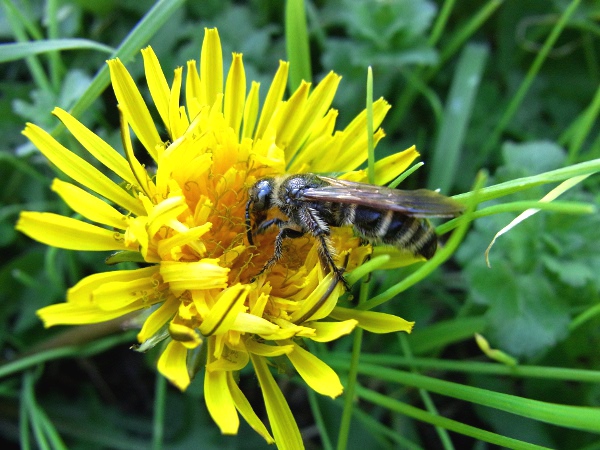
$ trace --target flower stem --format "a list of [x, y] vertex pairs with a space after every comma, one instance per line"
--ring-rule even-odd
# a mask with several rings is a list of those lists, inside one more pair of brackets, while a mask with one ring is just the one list
[[153, 450], [159, 450], [163, 447], [164, 429], [164, 414], [165, 410], [166, 388], [167, 383], [165, 377], [158, 373], [156, 375], [154, 410], [153, 424], [152, 447]]
[[[338, 438], [337, 449], [342, 450], [346, 449], [347, 445], [354, 401], [354, 396], [357, 383], [358, 366], [362, 342], [362, 334], [363, 330], [359, 328], [354, 329], [353, 345], [345, 395], [344, 405]], [[361, 283], [359, 298], [359, 304], [363, 303], [367, 298], [369, 289], [369, 282]]]

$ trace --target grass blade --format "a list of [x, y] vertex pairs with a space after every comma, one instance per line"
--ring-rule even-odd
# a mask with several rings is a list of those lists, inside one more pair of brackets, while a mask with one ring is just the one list
[[51, 40], [45, 40], [29, 42], [10, 43], [6, 44], [0, 44], [0, 63], [4, 63], [21, 59], [38, 54], [63, 50], [81, 50], [85, 49], [94, 50], [110, 54], [114, 52], [114, 48], [86, 39], [55, 39]]
[[306, 18], [305, 5], [303, 0], [288, 0], [286, 3], [285, 22], [287, 55], [290, 62], [289, 81], [290, 91], [295, 91], [300, 85], [303, 80], [310, 82], [312, 79], [309, 44]]
[[461, 55], [446, 103], [441, 126], [438, 133], [434, 149], [432, 164], [427, 184], [430, 189], [439, 189], [443, 192], [448, 192], [451, 187], [458, 168], [463, 143], [481, 78], [489, 52], [486, 46], [477, 44], [471, 44], [466, 46]]

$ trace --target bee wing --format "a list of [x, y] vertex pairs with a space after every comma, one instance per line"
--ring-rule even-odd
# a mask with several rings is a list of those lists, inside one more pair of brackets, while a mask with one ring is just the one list
[[461, 214], [464, 210], [464, 205], [452, 199], [433, 191], [424, 189], [412, 190], [402, 190], [343, 180], [321, 176], [318, 177], [329, 185], [305, 190], [301, 198], [310, 201], [335, 202], [362, 205], [376, 209], [397, 211], [412, 217], [454, 217]]

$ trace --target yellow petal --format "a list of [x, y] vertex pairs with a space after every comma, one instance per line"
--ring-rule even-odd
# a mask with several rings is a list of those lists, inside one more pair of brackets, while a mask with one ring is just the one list
[[55, 192], [76, 212], [90, 220], [99, 223], [123, 230], [127, 227], [127, 221], [125, 216], [104, 201], [82, 189], [72, 184], [54, 178], [51, 189]]
[[193, 349], [198, 347], [203, 342], [197, 331], [185, 325], [175, 323], [171, 322], [169, 325], [169, 333], [171, 337], [175, 340], [179, 342], [183, 345], [188, 349]]
[[[327, 133], [321, 135], [304, 145], [302, 150], [294, 160], [289, 169], [290, 173], [303, 173], [308, 171], [319, 172], [324, 172], [326, 171], [333, 172], [337, 171], [337, 160], [341, 151], [341, 147], [343, 140], [343, 133], [338, 131], [332, 136]], [[327, 155], [327, 158], [323, 158], [322, 155]]]
[[314, 123], [309, 136], [307, 140], [302, 146], [306, 146], [312, 143], [316, 140], [325, 136], [330, 137], [332, 136], [335, 128], [335, 124], [338, 116], [338, 111], [334, 109], [330, 109], [325, 115], [324, 117], [320, 117], [318, 121]]
[[258, 342], [253, 339], [248, 339], [245, 343], [246, 347], [249, 352], [260, 356], [267, 357], [273, 357], [288, 354], [294, 350], [293, 345], [270, 345]]
[[231, 393], [228, 386], [227, 377], [227, 372], [221, 371], [212, 371], [205, 371], [204, 388], [204, 395], [207, 408], [211, 416], [220, 429], [221, 433], [230, 435], [237, 434], [239, 426], [239, 419]]
[[28, 124], [22, 133], [55, 165], [64, 173], [77, 182], [128, 210], [138, 215], [142, 215], [145, 213], [139, 202], [97, 169], [87, 162], [60, 144], [50, 135], [38, 126], [32, 124]]
[[227, 123], [234, 130], [235, 136], [239, 136], [240, 127], [244, 111], [244, 107], [246, 92], [246, 80], [243, 62], [242, 61], [242, 54], [238, 53], [233, 53], [233, 60], [228, 74], [225, 91], [225, 95], [224, 116]]
[[[324, 136], [313, 141], [302, 154], [302, 155], [306, 154], [311, 166], [311, 171], [317, 171], [326, 170], [333, 173], [340, 172], [338, 161], [341, 160], [342, 155], [345, 151], [342, 145], [344, 141], [344, 135], [342, 131], [335, 131], [332, 136]], [[324, 160], [318, 155], [326, 154], [329, 156]], [[355, 155], [359, 158], [362, 158], [362, 155]], [[313, 154], [312, 158], [310, 157], [311, 153]]]
[[200, 326], [201, 333], [205, 336], [209, 336], [215, 334], [219, 334], [229, 330], [236, 319], [238, 314], [244, 309], [244, 302], [247, 296], [249, 288], [248, 285], [237, 284], [225, 290], [220, 293], [215, 300], [215, 304]]
[[209, 121], [212, 122], [221, 120], [222, 115], [223, 99], [224, 95], [222, 92], [217, 94], [215, 102], [211, 105], [209, 115]]
[[250, 313], [256, 316], [262, 317], [267, 303], [269, 301], [269, 297], [268, 293], [262, 292], [257, 296], [255, 294], [256, 291], [252, 292], [250, 292], [251, 297], [250, 304], [251, 306]]
[[243, 121], [242, 138], [251, 138], [255, 127], [258, 114], [259, 98], [259, 91], [260, 83], [253, 81], [251, 85], [251, 88], [245, 103]]
[[292, 155], [296, 153], [301, 145], [313, 130], [313, 125], [324, 117], [331, 104], [340, 81], [342, 77], [331, 71], [323, 80], [321, 80], [310, 95], [300, 119], [299, 125], [289, 143], [289, 150]]
[[182, 68], [180, 67], [175, 69], [173, 82], [169, 100], [169, 119], [171, 134], [171, 139], [175, 140], [182, 136], [183, 136], [189, 125], [189, 121], [184, 108], [179, 106], [182, 80]]
[[[359, 138], [363, 137], [366, 141], [366, 109], [365, 109], [351, 121], [351, 122], [344, 130], [344, 142], [348, 147], [352, 144]], [[375, 130], [382, 122], [386, 114], [391, 107], [388, 102], [381, 98], [373, 102], [373, 125]]]
[[[137, 186], [146, 194], [147, 198], [154, 198], [154, 194], [155, 190], [146, 170], [138, 160], [134, 153], [130, 130], [127, 117], [122, 112], [119, 107], [120, 115], [120, 123], [121, 137], [128, 163], [137, 183]], [[141, 213], [137, 215], [145, 214], [145, 210]]]
[[196, 60], [191, 60], [187, 62], [186, 82], [185, 87], [186, 105], [188, 109], [188, 114], [191, 120], [194, 120], [200, 111], [202, 105], [200, 102], [202, 94], [201, 93], [201, 81], [196, 66]]
[[167, 322], [171, 320], [179, 307], [180, 301], [177, 297], [172, 295], [146, 319], [140, 331], [137, 336], [138, 342], [142, 343], [156, 334]]
[[16, 229], [36, 240], [50, 246], [73, 250], [98, 251], [106, 251], [125, 250], [129, 249], [125, 244], [123, 235], [117, 232], [109, 230], [74, 219], [51, 213], [29, 212], [22, 212], [16, 225]]
[[67, 298], [70, 303], [74, 303], [82, 305], [88, 305], [92, 303], [92, 295], [95, 290], [107, 283], [116, 282], [126, 282], [153, 277], [158, 271], [158, 266], [150, 266], [145, 268], [130, 270], [122, 270], [98, 273], [88, 276], [81, 280], [74, 286], [67, 291]]
[[227, 267], [231, 267], [236, 260], [244, 253], [247, 247], [244, 245], [238, 245], [238, 246], [226, 250], [219, 258], [220, 264]]
[[261, 356], [250, 355], [258, 379], [260, 384], [267, 413], [278, 450], [296, 450], [304, 448], [301, 436], [297, 425], [289, 407], [282, 393], [270, 372], [265, 361]]
[[154, 294], [157, 281], [151, 277], [146, 277], [124, 282], [119, 281], [108, 282], [101, 285], [92, 292], [92, 298], [94, 302], [100, 309], [107, 310], [112, 310], [122, 308], [138, 300], [145, 300], [148, 306], [162, 300], [162, 298]]
[[217, 28], [210, 29], [205, 28], [205, 34], [202, 46], [201, 55], [201, 65], [200, 76], [202, 88], [204, 96], [201, 100], [201, 104], [213, 105], [217, 99], [218, 94], [223, 94], [223, 69], [222, 52], [220, 40]]
[[231, 372], [227, 372], [227, 381], [228, 387], [236, 408], [249, 425], [259, 434], [265, 439], [268, 444], [274, 443], [274, 440], [269, 433], [265, 426], [253, 410], [252, 407], [236, 383]]
[[290, 321], [294, 323], [301, 323], [308, 320], [317, 320], [328, 316], [330, 311], [335, 305], [339, 296], [342, 293], [343, 287], [339, 282], [331, 291], [333, 281], [333, 277], [331, 273], [327, 275], [302, 303], [301, 308], [290, 315]]
[[279, 147], [285, 150], [286, 160], [291, 160], [293, 154], [293, 150], [289, 145], [294, 134], [301, 124], [300, 120], [308, 99], [308, 95], [311, 84], [304, 81], [303, 80], [298, 88], [286, 102], [281, 102], [274, 113], [269, 126], [273, 126], [276, 132], [276, 142]]
[[261, 317], [243, 312], [237, 314], [235, 320], [231, 326], [232, 330], [253, 334], [266, 335], [276, 332], [279, 328], [278, 326], [267, 320]]
[[[356, 138], [358, 139], [348, 148], [344, 147], [343, 141], [340, 147], [343, 151], [339, 154], [339, 158], [336, 162], [336, 171], [340, 171], [344, 172], [356, 169], [360, 165], [367, 159], [367, 138], [366, 133], [362, 136]], [[373, 134], [374, 147], [386, 135], [382, 129], [379, 129]]]
[[169, 224], [173, 220], [177, 218], [182, 212], [186, 211], [188, 207], [183, 196], [175, 196], [162, 201], [154, 207], [149, 215], [147, 224], [148, 234], [151, 238], [163, 227]]
[[278, 69], [274, 77], [268, 92], [261, 112], [259, 121], [255, 136], [255, 139], [259, 139], [263, 137], [271, 118], [283, 96], [287, 85], [287, 80], [289, 68], [289, 62], [280, 61]]
[[310, 329], [313, 334], [307, 333], [302, 333], [309, 328], [301, 327], [295, 327], [293, 328], [281, 328], [277, 331], [266, 335], [260, 336], [263, 339], [270, 341], [278, 341], [288, 339], [295, 336], [299, 336], [306, 337], [314, 335], [314, 330]]
[[161, 355], [158, 361], [157, 366], [158, 371], [170, 381], [170, 382], [183, 391], [189, 386], [191, 380], [188, 372], [186, 363], [187, 359], [187, 348], [179, 342], [171, 340]]
[[139, 252], [145, 261], [151, 263], [156, 263], [160, 262], [160, 258], [154, 253], [154, 247], [150, 248], [150, 240], [148, 236], [146, 227], [147, 217], [130, 218], [129, 226], [125, 234], [126, 242], [131, 245], [136, 244], [139, 246]]
[[[395, 153], [376, 162], [374, 168], [376, 185], [383, 185], [392, 181], [405, 171], [419, 154], [416, 150], [415, 145], [401, 152]], [[349, 172], [340, 177], [340, 178], [358, 182], [368, 182], [368, 175], [365, 169], [354, 172]]]
[[162, 144], [161, 140], [150, 113], [133, 79], [125, 67], [118, 58], [108, 61], [112, 85], [120, 108], [140, 141], [152, 158], [156, 161], [158, 158], [157, 147]]
[[158, 112], [170, 135], [171, 133], [169, 118], [169, 96], [170, 92], [168, 84], [158, 59], [152, 48], [149, 46], [141, 50], [143, 58], [146, 79], [150, 93]]
[[172, 290], [181, 291], [197, 289], [202, 289], [225, 288], [227, 285], [228, 273], [230, 269], [218, 266], [218, 260], [206, 258], [196, 262], [180, 262], [162, 261], [160, 264], [160, 272], [165, 282], [169, 283]]
[[[181, 187], [175, 177], [173, 172], [183, 167], [187, 167], [188, 160], [184, 152], [185, 149], [190, 148], [186, 144], [186, 137], [182, 136], [174, 141], [160, 154], [154, 179], [154, 184], [156, 188], [157, 195], [148, 197], [154, 199], [153, 204], [158, 204], [171, 197], [181, 197], [183, 194]], [[181, 155], [183, 158], [176, 158]]]
[[405, 171], [419, 155], [414, 145], [409, 148], [401, 152], [396, 153], [380, 160], [375, 163], [375, 184], [380, 185], [386, 184], [392, 181]]
[[249, 360], [249, 356], [247, 351], [233, 350], [227, 347], [224, 353], [224, 356], [214, 360], [206, 365], [206, 371], [223, 371], [236, 372], [242, 370], [247, 364]]
[[315, 322], [307, 323], [306, 326], [316, 329], [316, 334], [309, 339], [319, 342], [329, 342], [335, 340], [344, 335], [346, 335], [353, 331], [358, 323], [357, 320], [349, 320], [338, 322]]
[[375, 333], [386, 333], [402, 331], [411, 333], [414, 323], [393, 315], [382, 313], [337, 307], [330, 313], [330, 317], [340, 320], [354, 319], [358, 321], [358, 326], [368, 331]]
[[204, 224], [178, 233], [168, 238], [160, 240], [157, 247], [157, 252], [163, 260], [176, 259], [173, 254], [175, 249], [179, 249], [187, 244], [200, 255], [202, 256], [206, 250], [202, 242], [199, 238], [208, 232], [212, 228], [212, 223], [209, 222]]
[[57, 107], [52, 112], [65, 126], [69, 131], [91, 155], [122, 179], [131, 184], [136, 186], [136, 181], [126, 159], [106, 142], [96, 134], [85, 126], [75, 118], [65, 111]]
[[[363, 110], [344, 130], [342, 134], [343, 138], [341, 145], [342, 152], [339, 157], [335, 162], [335, 168], [328, 168], [329, 171], [339, 171], [344, 172], [353, 170], [365, 161], [367, 157], [366, 110]], [[385, 100], [379, 99], [373, 103], [373, 124], [376, 131], [374, 134], [374, 141], [375, 145], [384, 135], [383, 130], [376, 130], [383, 120], [390, 106]]]
[[321, 394], [334, 398], [338, 396], [343, 392], [343, 388], [337, 374], [328, 365], [312, 354], [291, 341], [284, 341], [285, 345], [294, 344], [294, 351], [286, 355], [290, 360], [299, 374], [313, 390]]
[[143, 304], [139, 301], [131, 304], [125, 308], [108, 311], [101, 310], [94, 305], [83, 305], [71, 303], [64, 303], [52, 305], [39, 309], [36, 313], [43, 322], [45, 327], [57, 325], [77, 325], [97, 323], [103, 322], [121, 317], [143, 308]]

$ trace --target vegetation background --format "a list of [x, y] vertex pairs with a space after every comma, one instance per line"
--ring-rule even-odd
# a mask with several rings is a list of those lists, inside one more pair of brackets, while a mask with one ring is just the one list
[[[74, 345], [69, 328], [44, 330], [35, 313], [38, 308], [64, 300], [65, 290], [86, 275], [103, 270], [103, 256], [57, 250], [33, 242], [13, 230], [20, 209], [68, 212], [48, 188], [55, 172], [20, 133], [27, 120], [54, 131], [58, 122], [49, 114], [55, 105], [71, 111], [116, 148], [121, 148], [115, 98], [108, 86], [105, 62], [116, 48], [134, 77], [143, 77], [140, 48], [150, 43], [166, 73], [199, 55], [204, 27], [218, 27], [226, 57], [233, 51], [243, 52], [247, 78], [268, 86], [280, 59], [298, 61], [294, 45], [302, 41], [302, 33], [285, 37], [296, 14], [286, 19], [286, 7], [306, 10], [312, 79], [317, 82], [331, 69], [344, 76], [333, 105], [340, 110], [339, 128], [365, 107], [366, 67], [374, 67], [374, 98], [385, 97], [393, 106], [383, 125], [388, 136], [377, 147], [378, 158], [416, 144], [426, 165], [404, 182], [402, 188], [439, 188], [448, 195], [469, 192], [481, 170], [488, 173], [487, 186], [522, 178], [529, 189], [481, 205], [500, 213], [477, 219], [452, 260], [378, 308], [417, 322], [412, 336], [364, 334], [354, 403], [318, 397], [305, 389], [298, 376], [282, 374], [279, 379], [309, 448], [332, 448], [347, 439], [347, 448], [527, 448], [600, 449], [600, 219], [590, 206], [599, 204], [600, 178], [592, 176], [568, 191], [554, 206], [531, 217], [502, 236], [490, 252], [490, 269], [483, 253], [495, 234], [532, 203], [514, 203], [539, 200], [563, 179], [600, 171], [600, 25], [600, 3], [592, 1], [398, 0], [231, 1], [47, 0], [2, 0], [0, 12], [0, 76], [0, 246], [0, 377], [0, 438], [13, 446], [48, 448], [264, 448], [266, 443], [245, 424], [237, 437], [221, 436], [207, 413], [198, 379], [184, 395], [163, 382], [154, 369], [155, 353], [140, 355], [129, 350], [136, 334], [93, 330], [86, 340]], [[346, 381], [353, 342], [349, 336], [319, 353]], [[417, 269], [376, 271], [370, 285], [372, 299]], [[260, 413], [261, 395], [252, 372], [242, 373], [240, 382]], [[498, 352], [484, 353], [473, 337], [480, 332]], [[338, 436], [341, 415], [350, 419], [350, 428]], [[62, 130], [55, 130], [68, 147], [78, 151]]]

